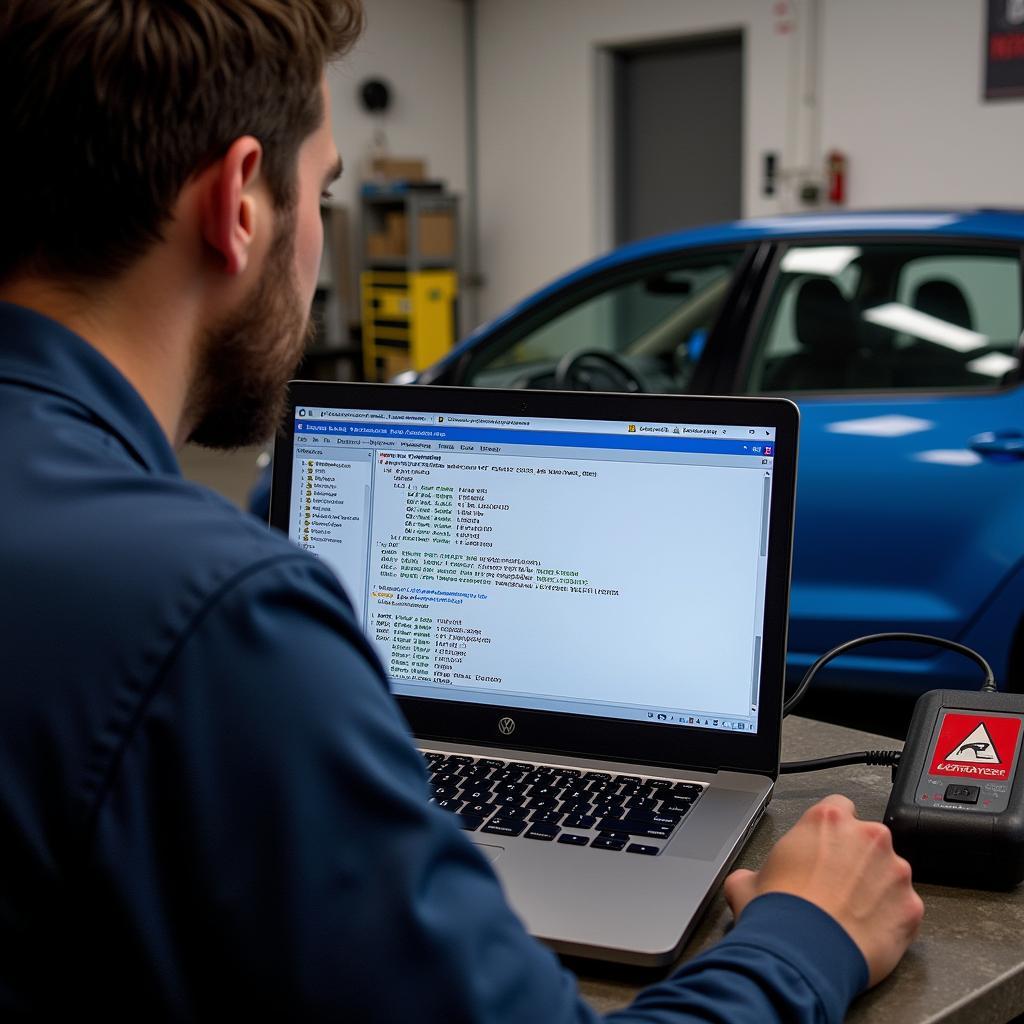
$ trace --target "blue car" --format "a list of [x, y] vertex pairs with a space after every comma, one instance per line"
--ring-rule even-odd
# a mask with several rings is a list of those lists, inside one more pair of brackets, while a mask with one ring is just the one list
[[[1024, 395], [1021, 379], [1023, 213], [981, 210], [811, 215], [734, 223], [686, 231], [626, 246], [563, 277], [476, 331], [442, 361], [415, 378], [421, 384], [671, 393], [785, 395], [799, 403], [802, 425], [788, 670], [793, 685], [817, 656], [842, 641], [878, 631], [935, 633], [974, 646], [991, 661], [1002, 689], [1024, 689]], [[977, 666], [957, 655], [918, 645], [889, 643], [841, 659], [822, 675], [815, 689], [855, 698], [862, 710], [936, 687], [977, 688], [982, 680]], [[679, 529], [686, 529], [686, 508], [680, 507]]]

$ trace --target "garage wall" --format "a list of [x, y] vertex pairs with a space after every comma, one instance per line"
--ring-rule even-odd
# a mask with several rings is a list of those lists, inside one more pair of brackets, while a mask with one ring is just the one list
[[822, 28], [822, 139], [826, 149], [836, 144], [851, 156], [850, 205], [860, 207], [937, 204], [1024, 205], [1024, 100], [982, 101], [985, 3], [945, 0], [826, 0]]
[[348, 206], [353, 215], [353, 247], [355, 242], [361, 171], [374, 139], [374, 120], [364, 113], [356, 96], [360, 83], [369, 76], [385, 78], [393, 86], [393, 106], [384, 123], [391, 154], [427, 158], [430, 176], [447, 180], [450, 189], [461, 194], [465, 188], [466, 153], [463, 6], [458, 0], [365, 0], [368, 28], [351, 54], [329, 71], [335, 139], [345, 164], [343, 179], [332, 187], [332, 202]]
[[[772, 2], [765, 0], [519, 0], [479, 0], [479, 72], [481, 261], [487, 281], [480, 305], [484, 316], [492, 316], [548, 278], [590, 257], [606, 244], [601, 203], [604, 187], [597, 109], [599, 75], [596, 49], [702, 33], [744, 29], [747, 73], [744, 94], [744, 199], [746, 210], [760, 210], [758, 153], [780, 143], [786, 132], [785, 75], [793, 39], [776, 32]], [[683, 124], [665, 130], [686, 131]]]
[[[598, 118], [603, 83], [597, 53], [600, 48], [740, 28], [745, 34], [744, 214], [752, 217], [798, 208], [793, 187], [772, 200], [760, 196], [761, 154], [777, 149], [790, 166], [819, 165], [825, 151], [836, 145], [850, 156], [849, 207], [937, 204], [1024, 204], [1024, 101], [981, 102], [984, 5], [980, 0], [818, 0], [819, 28], [813, 33], [812, 0], [479, 0], [479, 65], [481, 260], [487, 283], [480, 298], [483, 317], [493, 316], [544, 282], [607, 247], [603, 202], [606, 156]], [[809, 87], [818, 84], [818, 114], [805, 102]], [[818, 41], [817, 72], [810, 57]]]
[[[818, 162], [824, 151], [836, 145], [850, 155], [849, 206], [864, 208], [902, 204], [1024, 205], [1024, 101], [981, 102], [984, 5], [980, 0], [819, 0], [818, 65], [816, 76], [810, 58], [812, 0], [478, 0], [478, 70], [481, 262], [487, 283], [481, 291], [481, 317], [488, 318], [558, 274], [607, 247], [607, 146], [597, 114], [602, 100], [601, 48], [741, 29], [745, 37], [743, 202], [745, 215], [773, 214], [798, 207], [791, 188], [773, 200], [761, 196], [761, 156], [767, 150], [778, 150], [790, 166]], [[335, 133], [349, 170], [334, 190], [335, 200], [357, 209], [359, 165], [371, 146], [373, 124], [357, 105], [356, 86], [366, 75], [383, 75], [395, 86], [396, 104], [386, 126], [393, 154], [426, 156], [433, 173], [464, 193], [466, 159], [463, 3], [458, 0], [366, 0], [369, 29], [352, 55], [330, 73]], [[818, 119], [804, 99], [814, 81], [818, 87]], [[685, 132], [685, 124], [665, 128]]]

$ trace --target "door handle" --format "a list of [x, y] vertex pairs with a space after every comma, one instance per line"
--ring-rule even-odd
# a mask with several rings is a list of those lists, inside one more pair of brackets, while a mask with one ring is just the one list
[[999, 455], [1015, 457], [1024, 459], [1024, 434], [1018, 431], [1000, 431], [998, 432], [983, 432], [972, 437], [968, 443], [971, 449], [983, 455]]

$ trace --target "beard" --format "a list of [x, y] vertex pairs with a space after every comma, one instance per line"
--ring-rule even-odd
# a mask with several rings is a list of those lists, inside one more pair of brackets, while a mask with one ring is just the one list
[[283, 214], [272, 239], [262, 274], [240, 306], [204, 334], [188, 403], [195, 425], [188, 440], [207, 448], [228, 450], [264, 442], [280, 426], [286, 402], [286, 382], [293, 376], [313, 332], [308, 308], [303, 308], [294, 272], [295, 210]]

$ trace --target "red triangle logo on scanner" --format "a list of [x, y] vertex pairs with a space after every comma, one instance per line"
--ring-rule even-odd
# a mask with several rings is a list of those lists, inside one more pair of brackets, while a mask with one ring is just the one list
[[999, 764], [1001, 760], [983, 721], [979, 723], [976, 728], [960, 743], [956, 745], [946, 756], [945, 761], [970, 763], [971, 762], [985, 762], [991, 764]]
[[965, 713], [947, 711], [943, 716], [938, 737], [934, 742], [928, 775], [966, 779], [1004, 781], [1009, 779], [1015, 760], [1022, 719], [1016, 715]]

